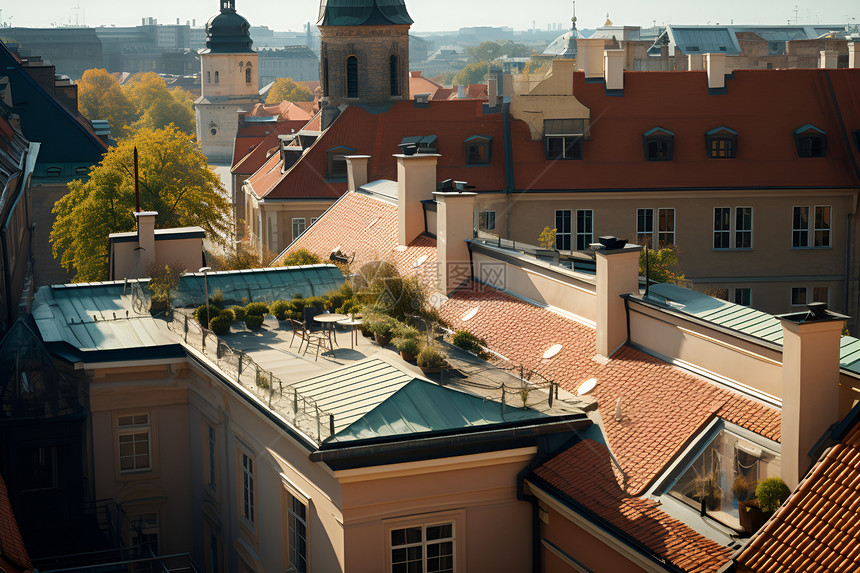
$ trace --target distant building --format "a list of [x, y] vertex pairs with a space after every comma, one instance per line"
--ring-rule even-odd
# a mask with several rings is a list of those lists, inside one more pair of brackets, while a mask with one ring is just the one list
[[23, 57], [40, 56], [45, 61], [56, 67], [57, 72], [68, 76], [73, 79], [79, 79], [87, 69], [102, 67], [106, 66], [102, 42], [95, 29], [82, 27], [64, 27], [62, 28], [2, 28], [2, 35], [5, 39], [17, 41], [20, 45], [19, 51]]
[[260, 89], [280, 78], [290, 78], [297, 81], [319, 81], [320, 61], [316, 54], [310, 49], [304, 46], [291, 46], [278, 49], [262, 49], [258, 51], [260, 69], [259, 84]]

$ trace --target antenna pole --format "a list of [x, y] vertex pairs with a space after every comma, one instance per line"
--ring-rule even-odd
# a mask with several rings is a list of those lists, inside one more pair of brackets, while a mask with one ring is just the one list
[[134, 175], [135, 197], [135, 202], [136, 212], [141, 212], [140, 204], [139, 187], [139, 177], [138, 156], [138, 152], [137, 147], [134, 147]]

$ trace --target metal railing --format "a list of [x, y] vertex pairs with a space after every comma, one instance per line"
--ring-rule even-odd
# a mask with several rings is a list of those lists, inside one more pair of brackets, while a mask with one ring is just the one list
[[334, 434], [334, 419], [333, 415], [321, 409], [314, 400], [299, 393], [294, 387], [260, 366], [246, 353], [232, 348], [212, 331], [203, 327], [186, 310], [176, 309], [168, 326], [170, 330], [182, 336], [185, 343], [199, 351], [212, 361], [225, 374], [305, 435], [320, 444]]

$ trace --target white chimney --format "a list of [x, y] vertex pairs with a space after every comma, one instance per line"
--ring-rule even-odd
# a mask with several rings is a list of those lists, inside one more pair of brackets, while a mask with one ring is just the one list
[[860, 68], [860, 42], [847, 42], [848, 52], [848, 67], [852, 69]]
[[838, 60], [838, 52], [830, 50], [821, 50], [820, 55], [819, 68], [824, 69], [836, 69]]
[[138, 246], [138, 257], [137, 272], [138, 276], [142, 276], [147, 272], [149, 267], [155, 260], [155, 239], [154, 235], [157, 212], [135, 212], [134, 215], [137, 220]]
[[725, 88], [726, 58], [725, 54], [708, 53], [705, 62], [709, 89], [716, 89]]
[[465, 241], [474, 237], [474, 208], [476, 192], [435, 192], [437, 211], [437, 258], [439, 275], [438, 288], [440, 292], [447, 295], [462, 283], [463, 279], [472, 277], [468, 245]]
[[604, 50], [605, 89], [609, 90], [623, 90], [624, 86], [624, 50], [619, 49], [615, 50]]
[[495, 106], [497, 102], [498, 96], [498, 81], [496, 77], [491, 77], [488, 81], [488, 102], [490, 106]]
[[398, 245], [408, 245], [419, 235], [424, 231], [424, 211], [421, 201], [433, 199], [433, 194], [436, 190], [436, 169], [438, 154], [420, 154], [412, 155], [396, 154], [397, 166], [398, 200]]
[[352, 155], [350, 156], [345, 156], [347, 167], [348, 191], [353, 192], [368, 182], [368, 166], [371, 156], [365, 155]]
[[688, 54], [688, 71], [705, 71], [705, 58], [704, 54]]
[[596, 251], [596, 291], [597, 305], [596, 326], [597, 354], [608, 358], [627, 341], [627, 321], [624, 301], [620, 296], [628, 293], [639, 294], [639, 255], [642, 247], [638, 245], [628, 245], [623, 248], [610, 250], [604, 249]]
[[584, 71], [586, 78], [601, 78], [604, 76], [603, 65], [603, 57], [604, 39], [577, 39], [577, 56], [576, 61], [578, 69]]
[[458, 85], [458, 99], [461, 100], [465, 99], [466, 95], [466, 86], [464, 85]]
[[839, 367], [841, 334], [846, 316], [826, 311], [824, 303], [813, 303], [809, 312], [794, 313], [780, 316], [783, 329], [782, 371], [783, 375], [781, 427], [781, 471], [783, 480], [793, 490], [809, 469], [813, 461], [808, 454], [832, 424], [837, 422], [839, 414], [840, 374]]

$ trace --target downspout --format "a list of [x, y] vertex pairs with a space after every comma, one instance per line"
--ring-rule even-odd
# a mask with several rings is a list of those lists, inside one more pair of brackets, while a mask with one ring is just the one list
[[509, 96], [504, 96], [502, 107], [505, 162], [505, 175], [506, 185], [505, 189], [506, 197], [506, 238], [511, 240], [511, 203], [512, 193], [514, 186], [514, 175], [512, 153], [510, 110], [510, 105]]
[[531, 522], [532, 530], [532, 573], [541, 573], [540, 544], [541, 537], [540, 524], [540, 510], [538, 498], [530, 494], [526, 494], [524, 490], [524, 483], [527, 476], [543, 463], [543, 457], [538, 453], [526, 467], [517, 474], [517, 500], [530, 502], [532, 507], [532, 518]]
[[853, 212], [846, 215], [846, 229], [845, 248], [846, 252], [845, 257], [845, 286], [843, 294], [843, 312], [849, 314], [849, 306], [851, 284], [850, 280], [851, 260], [851, 232]]

